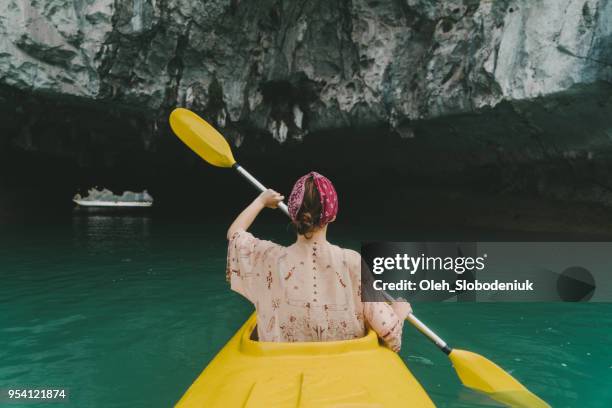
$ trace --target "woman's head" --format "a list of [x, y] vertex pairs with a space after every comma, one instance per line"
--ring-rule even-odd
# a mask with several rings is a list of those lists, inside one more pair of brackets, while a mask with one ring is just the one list
[[316, 230], [335, 220], [338, 209], [338, 201], [336, 192], [334, 187], [330, 180], [316, 172], [312, 172], [300, 178], [297, 182], [296, 182], [290, 195], [288, 203], [289, 207], [289, 213], [295, 228], [298, 234], [308, 237]]

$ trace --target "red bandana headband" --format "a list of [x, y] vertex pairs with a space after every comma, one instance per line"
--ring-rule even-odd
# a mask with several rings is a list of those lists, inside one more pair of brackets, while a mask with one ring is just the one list
[[295, 184], [289, 197], [288, 204], [289, 214], [292, 220], [296, 221], [298, 213], [303, 203], [305, 182], [312, 177], [320, 197], [322, 209], [319, 227], [335, 220], [338, 210], [338, 203], [337, 194], [331, 181], [324, 176], [316, 172], [310, 172], [299, 179]]

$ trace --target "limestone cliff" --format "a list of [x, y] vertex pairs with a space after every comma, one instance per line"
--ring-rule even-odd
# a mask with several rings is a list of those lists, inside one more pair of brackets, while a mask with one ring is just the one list
[[[429, 172], [465, 170], [474, 165], [513, 168], [522, 163], [561, 161], [561, 167], [586, 168], [590, 199], [609, 202], [612, 183], [607, 183], [612, 137], [611, 102], [612, 78], [612, 0], [392, 0], [249, 1], [233, 0], [6, 0], [0, 3], [0, 116], [13, 122], [3, 125], [4, 143], [26, 149], [81, 156], [86, 146], [108, 136], [110, 117], [127, 124], [134, 139], [145, 151], [167, 134], [167, 114], [173, 106], [187, 106], [211, 120], [238, 146], [257, 134], [285, 145], [325, 131], [374, 129], [406, 141], [402, 148], [388, 154], [396, 168], [429, 166]], [[549, 185], [560, 175], [555, 172], [539, 177], [537, 183]], [[33, 131], [34, 127], [56, 134], [43, 137]], [[83, 115], [88, 115], [88, 125], [75, 125]], [[47, 140], [64, 137], [59, 146]]]

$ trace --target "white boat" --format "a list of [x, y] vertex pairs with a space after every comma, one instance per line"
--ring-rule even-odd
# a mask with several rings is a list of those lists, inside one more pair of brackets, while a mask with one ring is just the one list
[[115, 210], [144, 209], [152, 207], [153, 203], [153, 197], [145, 190], [141, 192], [124, 191], [121, 195], [116, 195], [111, 191], [107, 189], [98, 190], [96, 187], [88, 190], [87, 196], [83, 197], [79, 194], [75, 194], [72, 201], [77, 204], [77, 209], [90, 210]]

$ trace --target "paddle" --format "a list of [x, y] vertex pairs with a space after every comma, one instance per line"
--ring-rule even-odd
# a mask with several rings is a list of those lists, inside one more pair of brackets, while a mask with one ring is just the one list
[[[177, 136], [189, 147], [204, 160], [217, 167], [228, 168], [233, 168], [259, 190], [263, 192], [268, 189], [248, 172], [248, 171], [238, 164], [234, 158], [230, 147], [225, 138], [213, 127], [192, 111], [182, 108], [176, 108], [171, 112], [169, 121], [172, 129]], [[278, 206], [287, 216], [289, 215], [287, 205], [281, 202]]]
[[[495, 400], [506, 404], [512, 407], [539, 408], [551, 408], [548, 404], [530, 391], [503, 369], [483, 356], [469, 351], [451, 348], [446, 342], [411, 313], [406, 319], [450, 358], [454, 368], [463, 385], [478, 391], [485, 393]], [[389, 294], [383, 291], [383, 295], [387, 301], [393, 302], [394, 300]]]
[[[450, 359], [463, 385], [485, 393], [496, 400], [514, 407], [545, 408], [550, 406], [528, 390], [508, 373], [494, 363], [482, 356], [465, 350], [452, 349], [438, 336], [415, 316], [411, 313], [406, 319], [442, 350]], [[229, 145], [223, 136], [209, 124], [193, 112], [183, 108], [177, 108], [170, 114], [170, 125], [175, 134], [200, 157], [214, 166], [228, 168], [234, 168], [260, 191], [265, 191], [266, 187], [258, 181], [235, 161]], [[280, 203], [279, 208], [288, 216], [288, 209], [284, 203]], [[388, 301], [394, 300], [389, 294], [382, 292]]]

